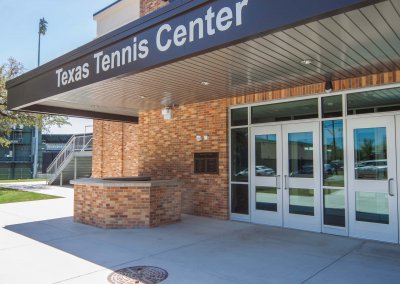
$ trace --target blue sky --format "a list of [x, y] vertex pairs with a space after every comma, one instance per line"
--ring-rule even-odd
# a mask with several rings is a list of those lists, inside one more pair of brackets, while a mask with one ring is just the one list
[[[37, 64], [38, 34], [38, 27], [39, 19], [43, 17], [48, 21], [48, 30], [46, 34], [42, 39], [41, 50], [41, 64], [48, 62], [94, 39], [96, 32], [96, 27], [93, 17], [94, 13], [114, 2], [116, 0], [0, 0], [0, 11], [2, 11], [0, 19], [1, 34], [0, 47], [0, 62], [5, 63], [9, 57], [15, 57], [19, 62], [23, 63], [27, 71], [36, 68]], [[80, 120], [72, 119], [73, 127], [63, 127], [63, 129], [52, 129], [52, 133], [79, 133], [84, 131], [84, 125], [92, 124], [90, 120]]]

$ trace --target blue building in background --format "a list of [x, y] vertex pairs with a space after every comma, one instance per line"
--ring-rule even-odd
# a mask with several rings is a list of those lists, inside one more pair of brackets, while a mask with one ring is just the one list
[[[35, 131], [34, 127], [28, 127], [21, 125], [15, 125], [11, 133], [7, 138], [12, 142], [8, 147], [0, 147], [0, 180], [15, 179], [25, 179], [32, 178], [33, 174], [34, 153], [35, 151], [34, 147], [35, 139]], [[39, 129], [39, 149], [38, 170], [40, 173], [41, 167], [41, 163], [40, 158], [42, 157], [41, 132]]]
[[[7, 137], [12, 143], [7, 147], [0, 147], [0, 180], [19, 179], [28, 179], [33, 178], [33, 171], [35, 147], [35, 128], [18, 125], [13, 127], [11, 134]], [[37, 177], [46, 177], [46, 172], [47, 168], [73, 135], [71, 134], [42, 134], [39, 128], [38, 162], [37, 167]]]

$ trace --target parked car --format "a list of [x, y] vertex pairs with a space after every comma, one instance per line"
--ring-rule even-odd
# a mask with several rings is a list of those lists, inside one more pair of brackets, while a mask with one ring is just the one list
[[343, 170], [344, 168], [344, 164], [343, 160], [334, 160], [330, 162], [330, 165], [334, 167], [335, 170]]
[[303, 177], [301, 178], [307, 177], [305, 178], [312, 177], [313, 175], [313, 165], [311, 164], [301, 165], [301, 168], [290, 173], [290, 177]]
[[387, 161], [386, 159], [383, 159], [379, 160], [371, 160], [363, 161], [356, 163], [355, 168], [355, 173], [356, 179], [369, 179], [373, 180], [380, 179], [386, 179], [387, 177]]
[[275, 175], [275, 171], [271, 168], [264, 166], [256, 166], [256, 175], [259, 176], [273, 176]]
[[334, 173], [335, 169], [331, 164], [324, 164], [324, 174], [327, 175], [332, 175]]
[[[261, 165], [255, 167], [256, 171], [256, 175], [259, 176], [273, 176], [275, 175], [275, 171], [272, 169], [268, 167]], [[247, 176], [248, 176], [248, 168], [245, 169], [235, 174], [236, 177]]]

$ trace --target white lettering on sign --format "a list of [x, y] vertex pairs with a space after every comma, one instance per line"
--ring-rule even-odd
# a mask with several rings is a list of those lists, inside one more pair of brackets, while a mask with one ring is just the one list
[[163, 44], [161, 41], [161, 36], [164, 31], [169, 32], [172, 30], [171, 26], [168, 24], [163, 24], [158, 31], [156, 40], [157, 48], [161, 51], [166, 51], [170, 48], [171, 44], [172, 41], [169, 39]]
[[[233, 8], [227, 7], [223, 7], [217, 11], [211, 5], [207, 10], [203, 16], [190, 21], [187, 24], [183, 23], [176, 26], [166, 23], [160, 26], [156, 33], [155, 44], [158, 51], [165, 52], [169, 50], [172, 46], [181, 47], [202, 39], [206, 36], [210, 37], [229, 30], [233, 27], [240, 27], [243, 23], [243, 12], [245, 7], [249, 5], [249, 0], [242, 0], [237, 2]], [[100, 50], [93, 54], [91, 60], [95, 66], [92, 70], [97, 74], [108, 72], [115, 69], [120, 68], [128, 64], [134, 63], [149, 56], [150, 52], [149, 39], [143, 39], [139, 40], [136, 35], [130, 44], [121, 48], [112, 50]], [[75, 83], [90, 77], [90, 64], [87, 62], [72, 68], [60, 68], [55, 71], [57, 78], [57, 87], [60, 87]]]
[[125, 47], [120, 50], [113, 51], [109, 54], [106, 54], [102, 51], [95, 53], [93, 57], [94, 57], [96, 66], [96, 75], [102, 72], [106, 72], [133, 62], [137, 61], [138, 59], [142, 59], [146, 58], [149, 54], [148, 40], [145, 39], [138, 42], [136, 36], [133, 39], [133, 44]]
[[175, 29], [169, 24], [165, 24], [160, 27], [157, 33], [156, 43], [159, 51], [164, 52], [168, 50], [173, 44], [178, 47], [184, 46], [188, 42], [192, 42], [196, 39], [202, 39], [204, 36], [204, 30], [206, 30], [207, 35], [210, 36], [216, 35], [217, 31], [222, 32], [229, 30], [233, 25], [237, 26], [241, 26], [243, 22], [243, 16], [242, 16], [244, 7], [248, 5], [248, 0], [243, 0], [236, 3], [234, 11], [228, 7], [221, 8], [216, 14], [211, 6], [203, 18], [198, 18], [189, 22], [188, 28], [184, 25], [178, 25]]
[[194, 35], [196, 26], [197, 26], [198, 31], [197, 33], [198, 37], [196, 38], [201, 39], [204, 37], [204, 30], [203, 19], [201, 18], [199, 18], [195, 20], [190, 22], [189, 25], [189, 42], [193, 42], [195, 39]]
[[56, 70], [57, 78], [57, 86], [59, 87], [67, 85], [71, 83], [80, 81], [80, 80], [88, 78], [90, 73], [89, 72], [89, 64], [85, 62], [82, 66], [78, 66], [64, 71], [63, 68]]
[[242, 2], [238, 2], [236, 5], [236, 26], [241, 26], [242, 24], [242, 18], [243, 8], [248, 5], [248, 0], [243, 0]]
[[214, 29], [212, 20], [215, 18], [215, 14], [212, 10], [212, 7], [210, 7], [207, 12], [205, 19], [207, 23], [207, 34], [210, 35], [210, 36], [215, 34], [215, 29]]
[[142, 40], [139, 44], [138, 51], [139, 49], [139, 55], [138, 55], [140, 59], [144, 59], [145, 58], [149, 55], [148, 40]]
[[223, 8], [218, 12], [216, 20], [216, 25], [219, 31], [225, 31], [229, 29], [231, 27], [232, 23], [233, 13], [231, 9], [229, 8]]

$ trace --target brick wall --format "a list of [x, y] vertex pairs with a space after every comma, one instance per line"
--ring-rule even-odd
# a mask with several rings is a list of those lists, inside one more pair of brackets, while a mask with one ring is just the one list
[[92, 176], [97, 177], [102, 177], [103, 161], [103, 155], [102, 155], [104, 150], [103, 145], [103, 122], [98, 120], [94, 120], [93, 127], [93, 146], [92, 167]]
[[[121, 123], [95, 121], [94, 133], [95, 139], [94, 146], [93, 177], [144, 175], [148, 175], [155, 179], [170, 179], [177, 178], [183, 182], [182, 188], [183, 212], [203, 216], [210, 216], [223, 219], [228, 218], [228, 192], [227, 188], [228, 180], [228, 142], [227, 131], [228, 111], [225, 99], [210, 103], [202, 103], [186, 106], [182, 106], [174, 110], [174, 119], [166, 122], [158, 110], [142, 113], [141, 112], [138, 125], [125, 124], [122, 149], [118, 146], [122, 142], [115, 141], [120, 136]], [[193, 173], [194, 164], [193, 157], [195, 152], [219, 152], [220, 162], [218, 175], [198, 175]], [[204, 135], [209, 134], [209, 141], [196, 142], [196, 135]], [[116, 160], [117, 156], [123, 156], [122, 160]], [[124, 172], [120, 169], [129, 169]], [[101, 157], [95, 155], [99, 153]], [[107, 157], [108, 152], [111, 156]], [[107, 141], [109, 139], [114, 142]]]
[[155, 227], [180, 221], [181, 217], [181, 191], [177, 189], [171, 187], [165, 186], [153, 186], [150, 191], [150, 210], [149, 227]]
[[138, 126], [137, 124], [122, 123], [104, 123], [98, 120], [94, 120], [94, 133], [96, 133], [96, 138], [93, 143], [93, 162], [92, 169], [94, 177], [110, 177], [133, 176], [138, 176], [138, 165], [139, 161], [137, 158], [139, 149], [138, 145], [138, 141], [140, 134], [137, 130]]
[[138, 129], [138, 125], [134, 124], [129, 124], [125, 123], [123, 126], [123, 135], [122, 168], [122, 176], [137, 176], [139, 167], [139, 161], [137, 157], [139, 156], [139, 142], [141, 138]]
[[149, 187], [106, 187], [86, 185], [74, 185], [74, 221], [82, 223], [92, 225], [102, 228], [138, 228], [155, 227], [180, 221], [181, 215], [181, 192], [178, 185], [157, 185]]
[[[204, 216], [210, 216], [227, 219], [228, 197], [227, 186], [228, 182], [228, 153], [227, 124], [228, 116], [226, 102], [222, 100], [209, 103], [202, 103], [179, 107], [174, 110], [174, 118], [170, 121], [164, 120], [159, 110], [143, 113], [140, 117], [140, 130], [143, 140], [140, 147], [139, 164], [139, 175], [149, 175], [156, 178], [165, 179], [177, 178], [183, 182], [183, 212]], [[194, 166], [193, 157], [195, 152], [220, 152], [219, 175], [200, 175], [194, 174]], [[204, 135], [209, 134], [209, 141], [196, 142], [196, 135]]]

